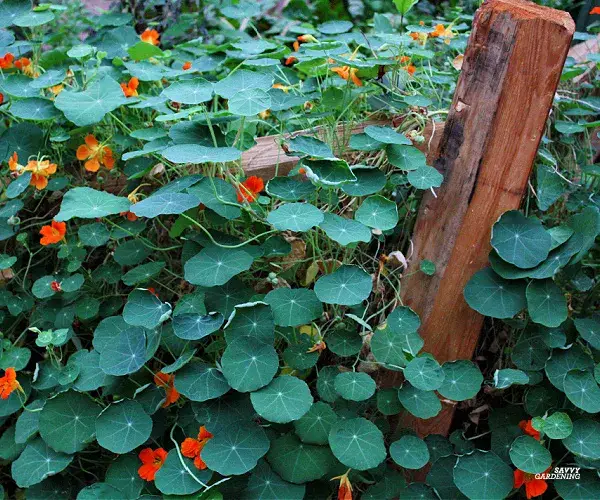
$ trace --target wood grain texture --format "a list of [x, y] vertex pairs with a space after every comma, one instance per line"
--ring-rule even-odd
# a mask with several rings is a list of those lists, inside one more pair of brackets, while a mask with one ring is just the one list
[[[389, 124], [389, 121], [379, 120], [374, 120], [355, 125], [342, 124], [337, 127], [334, 137], [325, 137], [326, 129], [319, 127], [312, 129], [304, 130], [291, 134], [261, 137], [256, 140], [257, 144], [242, 154], [242, 167], [248, 176], [255, 175], [267, 181], [277, 175], [285, 175], [290, 172], [300, 159], [298, 157], [286, 155], [280, 144], [284, 139], [300, 135], [310, 135], [318, 137], [334, 145], [334, 149], [343, 151], [349, 140], [351, 135], [363, 132], [366, 126], [376, 124]], [[415, 143], [416, 147], [426, 154], [430, 164], [437, 155], [437, 150], [444, 126], [443, 122], [427, 123], [423, 133], [426, 140], [422, 143]]]
[[[491, 227], [502, 213], [520, 206], [574, 30], [574, 23], [567, 13], [520, 0], [491, 0], [478, 10], [465, 54], [463, 66], [439, 148], [439, 157], [433, 164], [444, 176], [444, 182], [434, 198], [430, 193], [423, 198], [414, 232], [414, 254], [402, 287], [402, 300], [422, 317], [421, 335], [425, 341], [424, 351], [432, 353], [439, 362], [457, 359], [472, 359], [484, 318], [469, 308], [463, 297], [463, 289], [474, 273], [487, 265]], [[410, 421], [410, 425], [423, 435], [434, 433], [446, 434], [451, 423], [452, 407], [446, 407], [438, 417], [425, 421]], [[416, 271], [422, 258], [436, 263], [436, 273], [430, 277]]]

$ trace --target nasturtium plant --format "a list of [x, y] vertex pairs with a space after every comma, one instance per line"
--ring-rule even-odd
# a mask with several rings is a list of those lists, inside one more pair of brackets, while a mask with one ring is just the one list
[[[432, 130], [450, 109], [473, 19], [473, 5], [435, 5], [415, 0], [339, 2], [120, 2], [99, 15], [78, 2], [46, 3], [6, 0], [0, 4], [0, 142], [0, 412], [0, 498], [120, 499], [171, 498], [223, 499], [434, 498], [498, 499], [540, 492], [565, 498], [598, 498], [600, 388], [597, 237], [600, 231], [597, 154], [598, 57], [585, 62], [586, 82], [576, 89], [567, 78], [583, 69], [568, 60], [564, 78], [567, 92], [559, 89], [532, 176], [532, 197], [519, 209], [500, 214], [490, 233], [489, 267], [465, 262], [473, 272], [463, 294], [467, 304], [490, 319], [473, 359], [435, 359], [424, 309], [406, 298], [404, 275], [432, 282], [443, 278], [446, 263], [415, 256], [412, 233], [422, 200], [437, 196], [448, 173], [436, 168]], [[422, 436], [418, 430], [457, 409], [449, 435]], [[531, 478], [561, 466], [581, 468], [577, 482]], [[579, 38], [592, 37], [599, 30], [595, 22]]]

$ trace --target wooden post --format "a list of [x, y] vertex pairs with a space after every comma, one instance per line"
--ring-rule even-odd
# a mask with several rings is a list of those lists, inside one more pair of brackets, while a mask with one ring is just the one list
[[[463, 297], [463, 288], [474, 273], [487, 265], [491, 227], [502, 213], [520, 206], [575, 27], [569, 14], [521, 0], [491, 0], [478, 9], [465, 55], [462, 70], [440, 144], [438, 160], [433, 164], [445, 177], [436, 197], [429, 194], [422, 201], [413, 236], [414, 254], [401, 290], [404, 303], [414, 309], [422, 318], [420, 333], [425, 342], [424, 351], [432, 353], [437, 360], [472, 359], [484, 318], [469, 308]], [[444, 404], [444, 411], [434, 419], [409, 422], [419, 434], [448, 433], [454, 407]], [[431, 277], [417, 271], [422, 258], [435, 262], [437, 272]]]

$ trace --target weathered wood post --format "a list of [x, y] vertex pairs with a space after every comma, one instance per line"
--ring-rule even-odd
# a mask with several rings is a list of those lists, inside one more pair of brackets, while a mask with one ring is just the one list
[[[444, 175], [444, 183], [434, 196], [426, 194], [421, 205], [413, 236], [414, 254], [406, 277], [402, 284], [402, 300], [422, 317], [421, 335], [425, 341], [424, 350], [433, 354], [438, 361], [473, 358], [484, 318], [469, 308], [463, 297], [464, 286], [475, 272], [487, 265], [491, 226], [503, 212], [520, 206], [575, 27], [568, 13], [540, 6], [524, 0], [490, 0], [478, 10], [465, 54], [463, 66], [441, 140], [438, 158], [433, 165]], [[421, 435], [448, 432], [454, 407], [444, 404], [444, 411], [433, 420], [409, 422]], [[422, 258], [436, 263], [436, 273], [430, 277], [416, 271]]]

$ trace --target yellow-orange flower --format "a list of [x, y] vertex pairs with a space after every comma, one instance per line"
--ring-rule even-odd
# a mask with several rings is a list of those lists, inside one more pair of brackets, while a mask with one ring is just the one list
[[58, 222], [53, 220], [50, 225], [43, 226], [39, 232], [42, 237], [40, 240], [40, 244], [44, 246], [57, 243], [61, 241], [65, 238], [66, 232], [66, 222]]
[[277, 89], [279, 89], [286, 93], [288, 93], [291, 88], [291, 86], [286, 86], [281, 83], [276, 83], [272, 85], [272, 88]]
[[322, 340], [318, 340], [316, 343], [307, 350], [307, 353], [320, 352], [324, 351], [327, 347], [325, 342]]
[[172, 404], [176, 402], [179, 398], [180, 394], [174, 387], [174, 380], [175, 376], [171, 374], [166, 374], [162, 372], [157, 372], [154, 377], [154, 383], [159, 387], [164, 388], [166, 393], [166, 397], [165, 401], [162, 406], [167, 407]]
[[297, 40], [301, 43], [317, 43], [318, 41], [314, 36], [309, 34], [304, 34], [306, 35], [301, 35], [297, 37]]
[[413, 32], [409, 34], [410, 37], [420, 45], [424, 45], [428, 38], [428, 37], [427, 33], [421, 32]]
[[22, 71], [25, 75], [33, 77], [38, 77], [39, 73], [35, 69], [35, 68], [30, 59], [26, 57], [23, 57], [14, 62], [14, 66], [18, 69]]
[[155, 479], [156, 472], [161, 468], [169, 453], [162, 448], [157, 448], [155, 451], [150, 448], [146, 448], [141, 450], [138, 456], [142, 462], [142, 466], [139, 467], [138, 474], [141, 478], [147, 481], [151, 481]]
[[0, 399], [5, 400], [9, 398], [10, 394], [16, 390], [19, 390], [20, 392], [24, 392], [20, 384], [17, 379], [15, 369], [12, 367], [8, 367], [5, 371], [4, 376], [0, 377]]
[[443, 24], [437, 24], [433, 32], [428, 35], [433, 38], [438, 37], [444, 39], [445, 44], [449, 44], [451, 39], [454, 35], [450, 27], [446, 28]]
[[348, 81], [350, 79], [356, 86], [360, 87], [363, 85], [362, 81], [358, 78], [357, 74], [358, 70], [357, 68], [352, 68], [348, 66], [341, 67], [334, 67], [330, 69], [343, 79]]
[[84, 168], [88, 171], [93, 172], [97, 172], [102, 164], [110, 171], [114, 166], [115, 162], [111, 148], [107, 146], [100, 144], [93, 134], [89, 134], [84, 138], [85, 143], [79, 146], [76, 152], [77, 159], [81, 161], [85, 160]]
[[160, 42], [159, 40], [160, 36], [158, 32], [157, 31], [153, 29], [148, 28], [140, 35], [140, 39], [144, 42], [157, 46], [158, 46]]
[[36, 187], [37, 191], [43, 189], [48, 185], [48, 177], [56, 172], [57, 165], [52, 163], [48, 160], [30, 160], [26, 166], [20, 165], [18, 162], [18, 156], [15, 151], [9, 159], [9, 169], [12, 171], [16, 171], [18, 175], [28, 171], [32, 173], [32, 176], [30, 181], [30, 185]]
[[181, 445], [181, 452], [183, 456], [194, 459], [194, 466], [200, 470], [203, 470], [207, 468], [206, 463], [202, 460], [201, 455], [202, 450], [206, 444], [213, 436], [204, 426], [201, 425], [197, 438], [186, 438]]
[[126, 97], [130, 97], [137, 96], [138, 94], [137, 89], [139, 85], [139, 81], [137, 77], [133, 77], [126, 83], [120, 83], [120, 85], [122, 89], [125, 96]]

